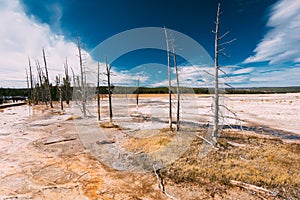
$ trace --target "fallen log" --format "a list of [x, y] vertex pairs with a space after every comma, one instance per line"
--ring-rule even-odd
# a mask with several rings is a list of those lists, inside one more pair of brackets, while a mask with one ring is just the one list
[[233, 142], [231, 141], [227, 141], [228, 144], [235, 147], [246, 147], [246, 144], [242, 144]]
[[44, 145], [48, 145], [53, 144], [64, 142], [75, 140], [78, 138], [63, 138], [65, 139], [61, 139], [52, 141], [45, 142]]
[[74, 182], [77, 182], [80, 178], [89, 173], [90, 172], [85, 172], [80, 175], [75, 179], [74, 178]]
[[153, 170], [156, 176], [157, 180], [159, 184], [159, 188], [160, 188], [162, 193], [166, 195], [169, 199], [174, 200], [176, 200], [176, 198], [171, 195], [170, 194], [166, 192], [163, 181], [161, 177], [158, 172], [160, 170], [156, 170], [154, 164], [153, 166]]
[[25, 102], [22, 102], [18, 103], [13, 103], [0, 105], [1, 110], [3, 108], [8, 108], [9, 107], [20, 106], [28, 104]]
[[218, 148], [214, 146], [214, 144], [203, 137], [199, 135], [197, 135], [195, 136], [203, 140], [208, 143], [208, 144], [212, 146], [212, 148], [215, 148], [213, 149], [218, 150]]
[[19, 194], [21, 195], [16, 195], [2, 196], [0, 194], [0, 199], [2, 200], [17, 199], [25, 199], [23, 200], [28, 199], [32, 199], [32, 196], [25, 194], [26, 195]]
[[234, 180], [230, 180], [230, 183], [233, 185], [249, 190], [259, 193], [267, 194], [269, 196], [277, 196], [278, 194], [277, 192], [271, 191], [267, 189], [257, 186], [246, 183], [239, 181]]
[[96, 141], [96, 144], [100, 145], [103, 144], [112, 144], [116, 142], [115, 139], [112, 139], [108, 140]]
[[41, 190], [45, 190], [58, 189], [71, 189], [75, 188], [79, 186], [79, 184], [66, 184], [64, 185], [60, 185], [46, 186], [41, 188]]

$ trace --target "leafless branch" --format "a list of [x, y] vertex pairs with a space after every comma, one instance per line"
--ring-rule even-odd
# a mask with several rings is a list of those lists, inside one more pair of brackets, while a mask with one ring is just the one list
[[158, 172], [158, 169], [157, 171], [154, 165], [153, 166], [153, 170], [156, 176], [157, 180], [159, 184], [159, 186], [163, 194], [164, 194], [169, 198], [173, 200], [176, 200], [176, 198], [166, 192], [165, 189], [162, 178], [160, 176]]
[[227, 83], [224, 83], [225, 85], [233, 89], [234, 89], [236, 88]]
[[223, 74], [229, 78], [229, 76], [225, 71], [220, 68], [218, 70], [222, 72]]
[[225, 45], [230, 44], [235, 41], [237, 40], [235, 38], [229, 41], [225, 42], [224, 42], [218, 45], [221, 46]]
[[225, 36], [229, 34], [230, 31], [227, 31], [227, 32], [223, 34], [223, 35], [218, 38], [220, 40], [222, 40]]
[[239, 181], [234, 180], [230, 180], [230, 183], [233, 185], [244, 188], [245, 189], [247, 189], [255, 192], [262, 193], [266, 194], [270, 196], [276, 196], [279, 194], [276, 192], [274, 192], [264, 188], [257, 186], [246, 183]]
[[212, 148], [216, 149], [217, 150], [219, 149], [215, 147], [214, 144], [205, 138], [199, 135], [197, 135], [195, 136], [203, 140], [212, 146]]

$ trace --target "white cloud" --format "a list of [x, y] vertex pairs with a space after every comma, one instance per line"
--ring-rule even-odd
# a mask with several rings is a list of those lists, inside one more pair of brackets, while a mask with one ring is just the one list
[[[212, 77], [213, 72], [213, 68], [206, 67], [200, 66], [178, 66], [179, 81], [180, 85], [180, 86], [187, 87], [212, 87], [213, 81], [213, 75]], [[163, 86], [167, 87], [168, 83], [167, 76], [162, 76], [160, 80], [155, 83], [149, 84], [150, 87], [159, 87]], [[175, 86], [177, 84], [176, 77], [176, 73], [175, 68], [172, 68], [171, 75], [171, 85]], [[164, 73], [167, 74], [167, 72], [165, 69]]]
[[247, 58], [243, 63], [261, 62], [266, 61], [271, 64], [275, 64], [287, 62], [300, 62], [300, 33], [300, 0], [280, 0], [272, 7], [267, 25], [271, 29], [264, 37], [260, 43], [259, 43], [254, 51], [254, 55]]
[[[35, 71], [35, 59], [39, 59], [42, 66], [42, 48], [45, 48], [49, 69], [50, 80], [54, 82], [56, 75], [63, 74], [63, 64], [67, 56], [68, 58], [69, 65], [75, 69], [78, 68], [79, 63], [76, 55], [78, 51], [75, 43], [67, 41], [63, 36], [53, 33], [48, 24], [43, 24], [39, 22], [32, 16], [27, 16], [25, 13], [21, 3], [18, 0], [0, 1], [0, 23], [2, 28], [0, 30], [0, 53], [1, 57], [0, 62], [0, 87], [26, 87], [26, 77], [25, 70], [28, 66], [28, 57], [30, 57], [34, 66], [34, 73]], [[56, 23], [59, 24], [58, 20]]]
[[139, 78], [141, 84], [145, 83], [148, 79], [148, 77], [143, 75], [134, 75], [127, 72], [118, 72], [115, 70], [113, 70], [112, 73], [113, 74], [112, 79], [113, 84], [120, 86], [135, 86], [137, 85], [137, 81]]
[[[138, 78], [140, 81], [140, 85], [143, 85], [143, 83], [146, 83], [149, 78], [148, 76], [141, 73], [133, 73], [130, 71], [126, 70], [122, 71], [118, 71], [115, 67], [112, 67], [110, 73], [111, 84], [115, 85], [116, 86], [137, 86], [137, 82]], [[88, 66], [89, 67], [85, 67], [86, 73], [87, 84], [89, 85], [93, 85], [95, 86], [97, 82], [97, 77], [98, 63], [94, 61], [90, 56], [87, 60], [87, 62], [86, 66]], [[100, 81], [100, 85], [102, 85], [106, 86], [107, 84], [107, 77], [106, 64], [104, 63], [100, 63], [100, 69], [99, 73], [100, 73], [99, 79]]]
[[244, 74], [248, 74], [252, 72], [253, 72], [254, 69], [251, 67], [245, 67], [247, 68], [243, 68], [233, 71], [232, 72], [233, 75]]
[[291, 68], [289, 69], [282, 70], [278, 71], [274, 71], [265, 73], [257, 73], [253, 74], [252, 78], [250, 78], [250, 84], [269, 86], [277, 86], [278, 84], [281, 86], [295, 86], [299, 85], [299, 79], [300, 69], [298, 68]]

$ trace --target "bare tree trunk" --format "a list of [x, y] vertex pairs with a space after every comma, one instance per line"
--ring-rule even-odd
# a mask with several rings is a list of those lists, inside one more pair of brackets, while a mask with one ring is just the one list
[[61, 111], [63, 111], [63, 102], [62, 93], [62, 89], [61, 78], [59, 74], [57, 77], [56, 75], [56, 86], [59, 93], [59, 99], [60, 103]]
[[73, 101], [75, 100], [76, 105], [78, 105], [77, 98], [77, 93], [76, 82], [77, 80], [78, 89], [80, 84], [79, 77], [77, 76], [76, 78], [74, 71], [72, 67], [71, 68], [73, 79]]
[[[30, 92], [29, 85], [29, 81], [28, 72], [26, 68], [25, 69], [26, 73], [27, 85], [27, 89], [28, 97], [29, 99]], [[29, 103], [30, 105], [30, 100]]]
[[140, 78], [138, 77], [137, 83], [136, 96], [136, 105], [138, 109], [139, 103], [139, 90]]
[[166, 45], [167, 49], [168, 65], [168, 80], [169, 88], [168, 86], [169, 100], [169, 127], [171, 131], [172, 129], [172, 99], [171, 92], [172, 94], [171, 87], [171, 78], [170, 61], [170, 57], [169, 44], [167, 32], [166, 28], [164, 28], [165, 33]]
[[48, 92], [47, 79], [45, 75], [46, 74], [43, 74], [44, 84], [43, 89], [44, 87], [44, 91], [45, 103], [46, 107], [48, 104]]
[[111, 90], [110, 75], [111, 66], [108, 64], [107, 59], [106, 57], [106, 67], [108, 82], [108, 89], [109, 105], [109, 110], [110, 120], [110, 124], [112, 124], [112, 120], [113, 116], [112, 107]]
[[179, 131], [180, 127], [180, 97], [179, 82], [178, 67], [177, 65], [176, 54], [174, 46], [174, 42], [172, 42], [172, 47], [173, 55], [174, 65], [176, 72], [176, 78], [177, 86], [176, 90], [177, 94], [177, 110], [176, 127], [176, 131]]
[[100, 63], [98, 60], [98, 64], [97, 79], [97, 106], [98, 110], [97, 108], [98, 114], [98, 121], [100, 121], [100, 112], [101, 114], [100, 109], [100, 88], [99, 84], [100, 80]]
[[79, 37], [77, 37], [78, 47], [79, 57], [80, 65], [81, 81], [81, 89], [82, 101], [82, 105], [83, 115], [86, 116], [86, 96], [85, 92], [84, 75], [83, 63], [82, 59], [81, 46], [80, 42]]
[[42, 79], [42, 70], [41, 68], [38, 60], [36, 60], [36, 67], [38, 75], [38, 80], [40, 88], [42, 98], [42, 102], [45, 102], [45, 96], [44, 85]]
[[39, 93], [40, 87], [38, 81], [39, 83], [38, 77], [37, 79], [37, 83], [35, 85], [35, 105], [38, 105], [39, 97]]
[[62, 91], [63, 88], [61, 87], [63, 87], [61, 83], [61, 79], [59, 75], [59, 90], [60, 102], [62, 112], [64, 108], [63, 106], [63, 102]]
[[48, 71], [47, 66], [46, 57], [45, 53], [44, 48], [42, 50], [43, 54], [44, 66], [45, 64], [46, 79], [47, 79], [46, 82], [48, 92], [50, 104], [50, 107], [53, 108], [53, 106], [51, 94], [49, 79]]
[[29, 65], [29, 69], [30, 81], [30, 106], [33, 100], [33, 79], [32, 70], [30, 58], [28, 58]]
[[65, 86], [65, 96], [66, 104], [69, 105], [70, 97], [70, 77], [68, 71], [68, 62], [66, 57], [66, 62], [64, 66], [65, 70], [65, 84], [64, 82]]
[[219, 26], [220, 8], [220, 2], [218, 5], [216, 21], [215, 34], [215, 79], [214, 83], [215, 85], [214, 104], [214, 115], [212, 139], [213, 139], [215, 142], [218, 136], [219, 122], [219, 82], [218, 78], [219, 64], [218, 65], [219, 57]]

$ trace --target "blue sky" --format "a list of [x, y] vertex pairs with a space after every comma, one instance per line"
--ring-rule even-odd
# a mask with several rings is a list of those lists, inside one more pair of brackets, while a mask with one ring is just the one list
[[[35, 59], [41, 60], [41, 48], [45, 47], [53, 81], [56, 74], [62, 73], [62, 68], [66, 55], [74, 69], [78, 68], [78, 60], [76, 56], [76, 37], [79, 35], [85, 47], [85, 53], [89, 54], [98, 44], [119, 33], [131, 29], [145, 27], [166, 27], [184, 34], [198, 42], [212, 58], [214, 53], [214, 37], [213, 32], [217, 5], [217, 1], [207, 0], [188, 0], [184, 1], [176, 0], [171, 1], [165, 0], [104, 0], [98, 1], [88, 0], [84, 1], [74, 0], [47, 0], [43, 1], [29, 0], [1, 0], [0, 5], [0, 24], [7, 28], [1, 31], [0, 52], [3, 57], [0, 62], [0, 87], [26, 87], [25, 69], [29, 55], [34, 64]], [[229, 58], [220, 59], [220, 65], [227, 66], [223, 69], [230, 76], [223, 81], [236, 87], [279, 86], [300, 86], [300, 35], [300, 1], [296, 0], [220, 0], [222, 11], [220, 29], [221, 34], [230, 31], [227, 39], [237, 38], [235, 42], [225, 47]], [[127, 71], [139, 65], [146, 65], [150, 67], [149, 63], [167, 64], [166, 53], [163, 51], [149, 50], [137, 51], [122, 55], [119, 59], [112, 63], [115, 75]], [[129, 74], [123, 78], [129, 78]]]

